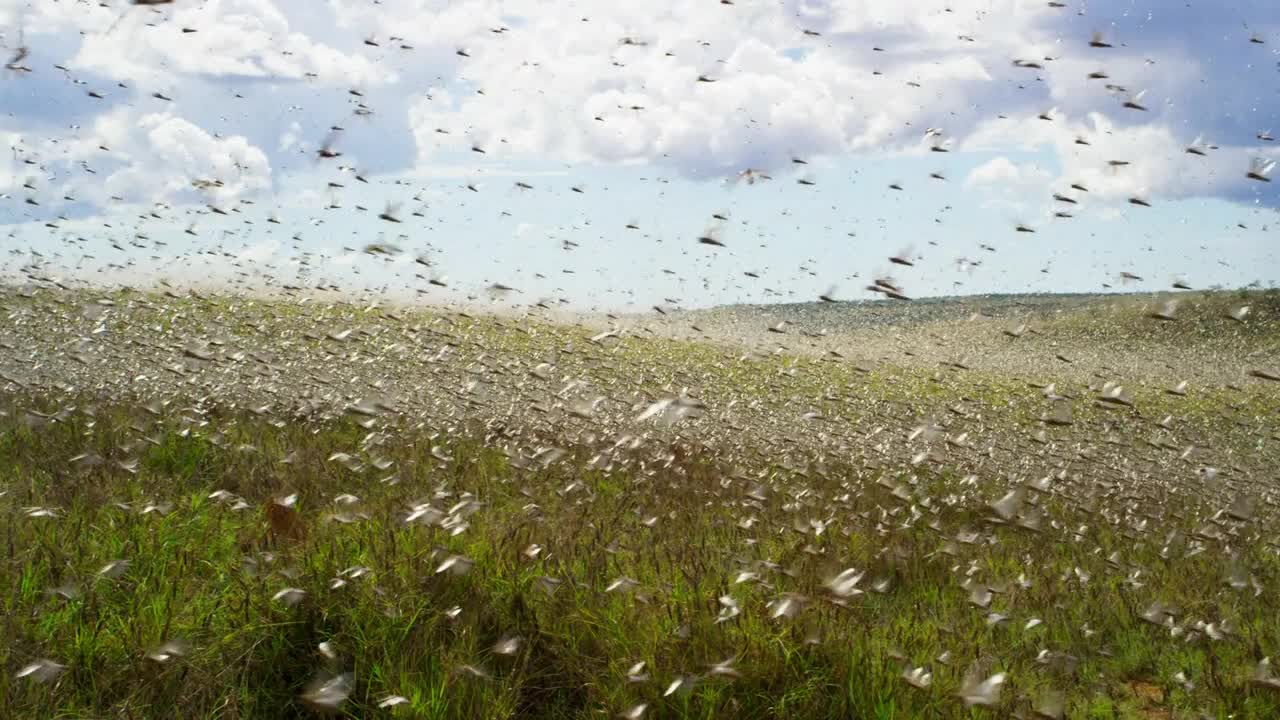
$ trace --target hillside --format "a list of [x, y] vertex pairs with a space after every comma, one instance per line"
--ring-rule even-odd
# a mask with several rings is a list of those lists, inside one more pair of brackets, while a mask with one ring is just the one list
[[[207, 296], [42, 291], [6, 294], [0, 340], [0, 507], [12, 549], [0, 572], [7, 594], [0, 661], [18, 678], [0, 685], [0, 716], [148, 716], [176, 706], [188, 717], [300, 717], [340, 710], [350, 716], [514, 717], [659, 716], [959, 718], [972, 716], [1177, 717], [1196, 712], [1266, 718], [1280, 711], [1263, 655], [1278, 651], [1275, 468], [1280, 456], [1274, 295], [1188, 297], [1167, 320], [1153, 319], [1147, 299], [1003, 299], [979, 319], [948, 303], [726, 309], [662, 317], [619, 318], [616, 328], [430, 310]], [[842, 328], [817, 338], [799, 331], [818, 324]]]

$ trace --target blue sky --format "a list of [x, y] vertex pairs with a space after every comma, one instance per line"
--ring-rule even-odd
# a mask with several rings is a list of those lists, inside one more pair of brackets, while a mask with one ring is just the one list
[[[1051, 6], [1039, 0], [657, 3], [634, 7], [602, 2], [335, 0], [204, 0], [161, 8], [0, 0], [5, 60], [29, 49], [0, 79], [0, 208], [10, 276], [26, 269], [70, 281], [262, 286], [324, 282], [432, 301], [488, 300], [492, 282], [518, 288], [500, 301], [621, 309], [814, 299], [835, 285], [838, 298], [868, 298], [871, 279], [889, 274], [909, 296], [988, 292], [1166, 289], [1178, 277], [1197, 287], [1276, 281], [1279, 185], [1245, 178], [1251, 162], [1280, 157], [1267, 132], [1280, 137], [1280, 12], [1263, 1], [1177, 5], [1152, 0]], [[732, 180], [749, 167], [773, 177], [751, 185]], [[379, 241], [404, 251], [388, 258], [361, 251]], [[315, 156], [334, 124], [336, 158]], [[724, 248], [697, 243], [713, 225]], [[1144, 282], [1121, 284], [1121, 270], [1142, 275]], [[893, 265], [888, 258], [905, 252], [915, 266]], [[376, 218], [391, 204], [400, 224]], [[1184, 151], [1199, 136], [1205, 156]], [[1089, 47], [1095, 31], [1110, 48]]]

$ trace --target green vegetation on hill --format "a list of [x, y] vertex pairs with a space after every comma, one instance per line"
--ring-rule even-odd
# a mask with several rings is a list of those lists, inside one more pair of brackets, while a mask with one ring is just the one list
[[[1252, 296], [1248, 321], [1216, 319], [1237, 301], [1216, 296], [1182, 305], [1175, 321], [1150, 319], [1147, 306], [1071, 310], [1016, 338], [1001, 333], [1008, 321], [933, 322], [881, 345], [916, 353], [874, 361], [671, 339], [622, 327], [615, 336], [533, 317], [511, 319], [349, 306], [117, 294], [108, 301], [72, 294], [9, 299], [12, 323], [0, 345], [0, 510], [8, 552], [1, 566], [0, 717], [296, 717], [324, 711], [352, 717], [1037, 717], [1277, 717], [1280, 698], [1263, 658], [1279, 655], [1276, 477], [1280, 384], [1248, 375], [1234, 387], [1198, 379], [1184, 387], [1127, 379], [1149, 365], [1201, 357], [1266, 366], [1277, 310]], [[963, 344], [971, 364], [923, 362], [940, 338]], [[1005, 370], [998, 352], [1027, 353], [1036, 384]], [[1143, 366], [1116, 367], [1125, 342], [1146, 348], [1127, 357]]]

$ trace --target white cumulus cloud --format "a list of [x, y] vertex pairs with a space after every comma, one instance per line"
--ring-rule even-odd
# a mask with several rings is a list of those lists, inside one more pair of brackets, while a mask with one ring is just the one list
[[[317, 81], [366, 87], [394, 81], [395, 75], [377, 67], [367, 58], [355, 53], [346, 53], [293, 28], [286, 13], [270, 0], [210, 0], [201, 4], [175, 5], [174, 9], [154, 12], [124, 4], [103, 32], [101, 23], [85, 34], [79, 51], [69, 64], [73, 69], [90, 70], [114, 79], [132, 81], [166, 89], [178, 83], [183, 75], [232, 75], [259, 78], [301, 79], [314, 77]], [[85, 26], [84, 19], [57, 11], [40, 10], [46, 17], [37, 27], [51, 31]]]

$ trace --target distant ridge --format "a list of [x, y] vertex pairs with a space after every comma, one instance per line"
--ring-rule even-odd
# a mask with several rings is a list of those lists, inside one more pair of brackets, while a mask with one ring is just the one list
[[986, 302], [1017, 305], [1020, 301], [1024, 304], [1035, 304], [1058, 301], [1081, 301], [1088, 302], [1140, 298], [1144, 299], [1169, 295], [1178, 295], [1234, 292], [1226, 289], [1206, 289], [1187, 291], [1164, 290], [1103, 293], [999, 293], [918, 297], [908, 301], [880, 298], [857, 298], [832, 302], [818, 301], [775, 303], [736, 303], [683, 311], [689, 313], [745, 309], [774, 310], [826, 307], [838, 308], [901, 305], [905, 303], [922, 304], [953, 304], [976, 305]]
[[804, 333], [835, 333], [889, 327], [905, 327], [937, 322], [953, 322], [979, 318], [998, 321], [1048, 320], [1093, 310], [1108, 313], [1115, 311], [1142, 313], [1143, 308], [1175, 298], [1180, 298], [1187, 308], [1208, 302], [1212, 305], [1226, 305], [1235, 297], [1269, 305], [1274, 291], [1244, 290], [1208, 290], [1093, 293], [1010, 293], [931, 297], [908, 301], [888, 299], [853, 299], [835, 302], [817, 301], [797, 303], [736, 304], [689, 310], [667, 309], [663, 314], [651, 313], [632, 317], [662, 324], [686, 325], [728, 336], [746, 336], [772, 328], [784, 332], [787, 326]]

